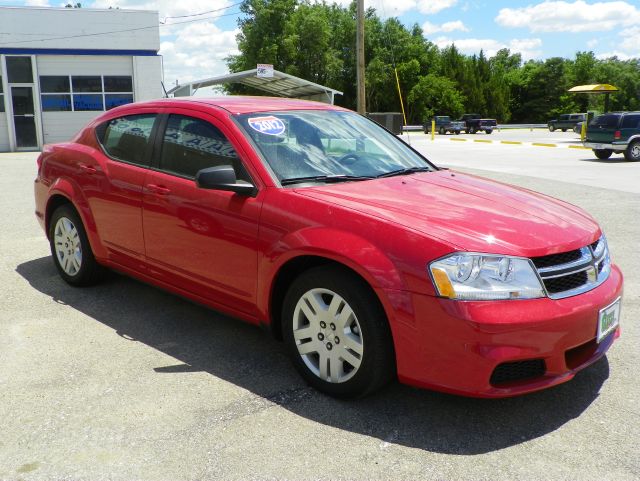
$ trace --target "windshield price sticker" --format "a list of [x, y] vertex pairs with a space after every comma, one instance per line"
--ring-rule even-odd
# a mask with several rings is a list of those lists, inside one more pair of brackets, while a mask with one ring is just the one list
[[265, 116], [263, 117], [257, 117], [248, 119], [249, 126], [254, 130], [263, 134], [276, 136], [282, 134], [285, 130], [285, 126], [284, 122], [280, 119], [274, 116]]

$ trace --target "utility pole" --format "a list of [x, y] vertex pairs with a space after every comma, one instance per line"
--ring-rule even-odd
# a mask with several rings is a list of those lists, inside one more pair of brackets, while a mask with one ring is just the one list
[[357, 0], [357, 16], [356, 20], [357, 28], [356, 37], [357, 77], [357, 111], [362, 115], [366, 114], [365, 80], [365, 67], [364, 44], [364, 0]]

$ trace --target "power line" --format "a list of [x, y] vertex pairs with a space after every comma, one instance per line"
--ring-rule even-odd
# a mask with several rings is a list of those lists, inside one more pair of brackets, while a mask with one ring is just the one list
[[[233, 13], [224, 14], [211, 17], [188, 20], [166, 24], [153, 25], [149, 26], [118, 30], [84, 34], [56, 37], [51, 37], [38, 39], [26, 40], [11, 42], [10, 45], [57, 40], [80, 38], [97, 36], [117, 33], [121, 33], [144, 30], [190, 23], [208, 20], [213, 20], [224, 17], [238, 15], [243, 12], [231, 12]], [[25, 35], [21, 33], [12, 33], [15, 35]], [[230, 7], [225, 7], [217, 10], [223, 10]], [[43, 33], [42, 35], [48, 35]]]
[[162, 23], [166, 22], [167, 19], [176, 18], [183, 18], [199, 16], [205, 15], [210, 13], [214, 13], [223, 10], [231, 8], [239, 5], [243, 3], [243, 1], [240, 1], [233, 4], [220, 8], [193, 14], [184, 15], [176, 16], [168, 16], [164, 17], [164, 22], [160, 22]]

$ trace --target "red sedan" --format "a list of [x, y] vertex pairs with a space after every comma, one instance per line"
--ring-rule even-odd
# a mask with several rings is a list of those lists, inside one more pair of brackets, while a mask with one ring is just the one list
[[276, 337], [283, 339], [296, 367], [308, 383], [331, 395], [345, 397], [364, 396], [396, 377], [402, 382], [447, 392], [486, 397], [513, 396], [563, 383], [604, 355], [618, 335], [623, 276], [610, 259], [607, 242], [596, 221], [578, 207], [529, 191], [437, 167], [406, 144], [367, 118], [341, 108], [313, 102], [267, 98], [228, 97], [215, 99], [172, 99], [127, 105], [105, 112], [69, 142], [47, 146], [39, 158], [35, 185], [36, 215], [48, 237], [55, 265], [64, 281], [77, 286], [96, 283], [109, 267], [247, 321], [269, 327]]

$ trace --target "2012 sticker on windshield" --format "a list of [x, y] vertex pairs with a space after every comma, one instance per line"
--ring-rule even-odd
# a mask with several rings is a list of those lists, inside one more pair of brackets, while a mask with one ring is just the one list
[[276, 136], [282, 134], [285, 130], [285, 126], [284, 122], [280, 119], [274, 116], [264, 116], [260, 117], [248, 118], [248, 123], [251, 128], [256, 131], [263, 134]]

